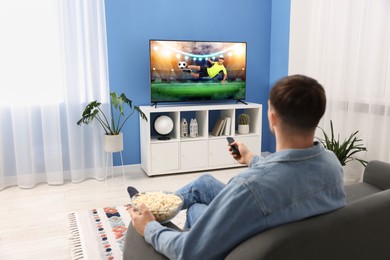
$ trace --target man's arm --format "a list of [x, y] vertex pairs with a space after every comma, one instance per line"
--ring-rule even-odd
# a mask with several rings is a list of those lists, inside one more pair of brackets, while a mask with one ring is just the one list
[[224, 74], [223, 78], [221, 82], [222, 83], [226, 83], [227, 74]]
[[227, 70], [225, 68], [223, 71], [223, 78], [221, 82], [222, 84], [226, 83], [227, 74]]

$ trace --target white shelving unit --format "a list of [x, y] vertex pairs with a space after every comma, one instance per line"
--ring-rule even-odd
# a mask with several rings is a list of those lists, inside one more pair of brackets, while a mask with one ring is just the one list
[[[141, 164], [142, 168], [148, 176], [152, 176], [165, 174], [180, 173], [223, 168], [237, 167], [242, 166], [233, 159], [228, 151], [226, 135], [216, 136], [212, 135], [211, 132], [215, 124], [220, 117], [231, 117], [230, 135], [236, 139], [245, 143], [250, 150], [255, 154], [261, 155], [261, 143], [262, 105], [254, 103], [246, 104], [189, 105], [172, 106], [162, 105], [157, 107], [149, 106], [142, 106], [140, 107], [148, 119], [148, 121], [140, 119]], [[172, 132], [169, 134], [170, 140], [158, 140], [159, 135], [154, 129], [153, 125], [156, 118], [161, 115], [167, 115], [173, 120], [174, 126]], [[181, 137], [180, 127], [180, 123], [183, 116], [187, 121], [189, 125], [191, 118], [196, 118], [198, 125], [198, 137]], [[251, 121], [249, 134], [241, 135], [237, 133], [237, 118], [240, 113], [248, 113]]]

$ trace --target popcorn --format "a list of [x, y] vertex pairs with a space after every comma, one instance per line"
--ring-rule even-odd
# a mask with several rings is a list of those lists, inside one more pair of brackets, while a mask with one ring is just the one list
[[140, 193], [134, 196], [132, 200], [133, 204], [138, 209], [142, 203], [146, 205], [150, 210], [158, 222], [166, 222], [175, 217], [181, 208], [183, 202], [182, 198], [175, 194], [171, 193], [165, 193], [161, 191], [154, 191], [150, 192]]

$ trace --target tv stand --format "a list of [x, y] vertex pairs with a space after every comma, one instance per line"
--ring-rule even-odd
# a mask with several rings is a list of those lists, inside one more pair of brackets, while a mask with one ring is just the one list
[[241, 100], [236, 100], [236, 105], [238, 103], [242, 103], [246, 105], [248, 105], [248, 103]]
[[[231, 103], [229, 104], [220, 104], [170, 105], [158, 107], [152, 106], [142, 106], [140, 107], [147, 117], [148, 121], [140, 119], [140, 137], [141, 159], [141, 167], [148, 176], [155, 176], [167, 174], [192, 172], [226, 168], [240, 167], [245, 166], [236, 162], [229, 153], [226, 137], [231, 136], [237, 140], [245, 143], [249, 150], [259, 156], [261, 152], [262, 104], [250, 103], [243, 104], [237, 103]], [[167, 136], [170, 140], [159, 140], [160, 135], [156, 132], [153, 126], [153, 123], [159, 115], [164, 115], [168, 116], [173, 120], [174, 126], [172, 131]], [[249, 114], [250, 120], [250, 130], [248, 134], [242, 134], [238, 133], [238, 116], [243, 113]], [[216, 125], [220, 118], [230, 118], [230, 127], [226, 128], [217, 135], [212, 134], [214, 126]], [[196, 137], [190, 137], [190, 123], [192, 118], [196, 118], [198, 129], [198, 133]], [[181, 122], [184, 117], [188, 125], [188, 136], [181, 136]]]

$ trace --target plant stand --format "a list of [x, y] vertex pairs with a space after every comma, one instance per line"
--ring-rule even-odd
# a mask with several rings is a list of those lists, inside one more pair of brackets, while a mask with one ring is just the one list
[[[117, 135], [105, 135], [104, 138], [104, 149], [106, 153], [106, 171], [105, 180], [107, 179], [108, 175], [108, 161], [110, 153], [112, 158], [113, 153], [117, 152], [121, 153], [120, 154], [122, 169], [123, 179], [125, 183], [125, 176], [124, 169], [122, 152], [123, 150], [123, 135], [124, 134], [120, 133]], [[112, 163], [111, 172], [111, 176], [113, 179], [113, 165]]]
[[[108, 164], [109, 156], [111, 155], [112, 158], [114, 152], [106, 152], [106, 161], [105, 168], [106, 166], [105, 180], [107, 180], [108, 174], [108, 168], [109, 168]], [[122, 151], [119, 151], [121, 160], [122, 172], [123, 178], [124, 183], [125, 181], [125, 176], [123, 160]], [[113, 170], [114, 166], [112, 164], [111, 171], [111, 177], [113, 180], [113, 174], [114, 176]]]

